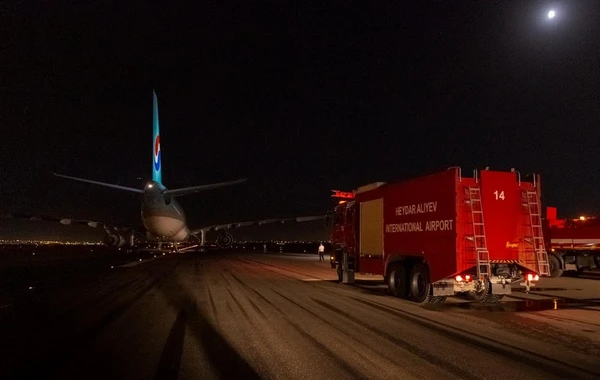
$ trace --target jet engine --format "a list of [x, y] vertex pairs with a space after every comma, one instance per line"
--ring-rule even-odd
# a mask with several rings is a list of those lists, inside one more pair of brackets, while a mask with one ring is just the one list
[[129, 231], [125, 229], [117, 227], [104, 225], [104, 229], [106, 233], [104, 240], [104, 244], [109, 247], [114, 248], [124, 247], [128, 244], [132, 247], [139, 239], [139, 235], [134, 231]]
[[124, 236], [120, 234], [113, 231], [107, 231], [107, 234], [106, 234], [104, 239], [104, 243], [106, 246], [115, 248], [124, 246], [126, 244], [126, 240]]
[[217, 237], [216, 242], [217, 246], [222, 249], [227, 249], [231, 247], [233, 243], [233, 236], [229, 233], [227, 232], [223, 232], [225, 233], [222, 233]]

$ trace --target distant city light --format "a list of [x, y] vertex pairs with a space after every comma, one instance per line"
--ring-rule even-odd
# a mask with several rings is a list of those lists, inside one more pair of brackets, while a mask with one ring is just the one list
[[12, 239], [0, 239], [0, 245], [52, 245], [93, 245], [91, 246], [99, 245], [103, 245], [103, 242], [75, 241], [66, 241], [46, 240]]
[[550, 10], [548, 13], [548, 18], [550, 19], [554, 18], [556, 14], [554, 10]]

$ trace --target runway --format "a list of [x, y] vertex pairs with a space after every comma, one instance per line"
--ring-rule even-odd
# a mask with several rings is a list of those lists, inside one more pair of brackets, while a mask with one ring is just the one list
[[[452, 300], [443, 305], [423, 306], [388, 296], [380, 279], [361, 275], [355, 286], [338, 284], [328, 262], [319, 263], [316, 255], [238, 253], [171, 254], [161, 257], [145, 257], [140, 265], [124, 266], [125, 261], [100, 260], [59, 280], [38, 281], [32, 290], [23, 281], [17, 297], [14, 289], [4, 293], [0, 327], [2, 339], [1, 373], [3, 378], [152, 379], [213, 379], [228, 378], [259, 379], [497, 379], [518, 378], [571, 379], [600, 377], [600, 303], [592, 297], [571, 297], [548, 306], [555, 296], [519, 293], [498, 305], [474, 305], [463, 300]], [[562, 278], [546, 280], [570, 281], [569, 285], [544, 287], [578, 293], [580, 288], [594, 294], [600, 281]]]

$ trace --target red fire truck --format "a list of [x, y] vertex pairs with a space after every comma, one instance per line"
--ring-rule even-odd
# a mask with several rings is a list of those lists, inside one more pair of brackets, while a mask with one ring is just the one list
[[581, 216], [576, 219], [557, 219], [557, 209], [554, 207], [546, 207], [546, 217], [544, 221], [544, 235], [549, 258], [550, 274], [553, 277], [558, 277], [565, 271], [572, 271], [579, 274], [588, 269], [600, 268], [600, 218]]
[[390, 293], [399, 297], [408, 297], [419, 303], [436, 303], [445, 301], [446, 297], [464, 293], [478, 302], [496, 302], [511, 291], [511, 283], [523, 279], [528, 291], [540, 275], [549, 275], [548, 259], [544, 244], [540, 207], [539, 176], [534, 176], [533, 182], [521, 182], [519, 172], [474, 171], [472, 178], [463, 177], [460, 168], [455, 167], [442, 172], [398, 183], [377, 182], [363, 186], [350, 193], [346, 193], [334, 211], [331, 239], [333, 249], [332, 256], [336, 264], [340, 282], [353, 283], [355, 273], [383, 275]]

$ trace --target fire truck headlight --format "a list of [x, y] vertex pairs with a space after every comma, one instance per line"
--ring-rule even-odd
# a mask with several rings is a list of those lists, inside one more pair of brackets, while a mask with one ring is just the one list
[[462, 282], [463, 280], [462, 276], [458, 275], [455, 277], [455, 280], [458, 282]]

